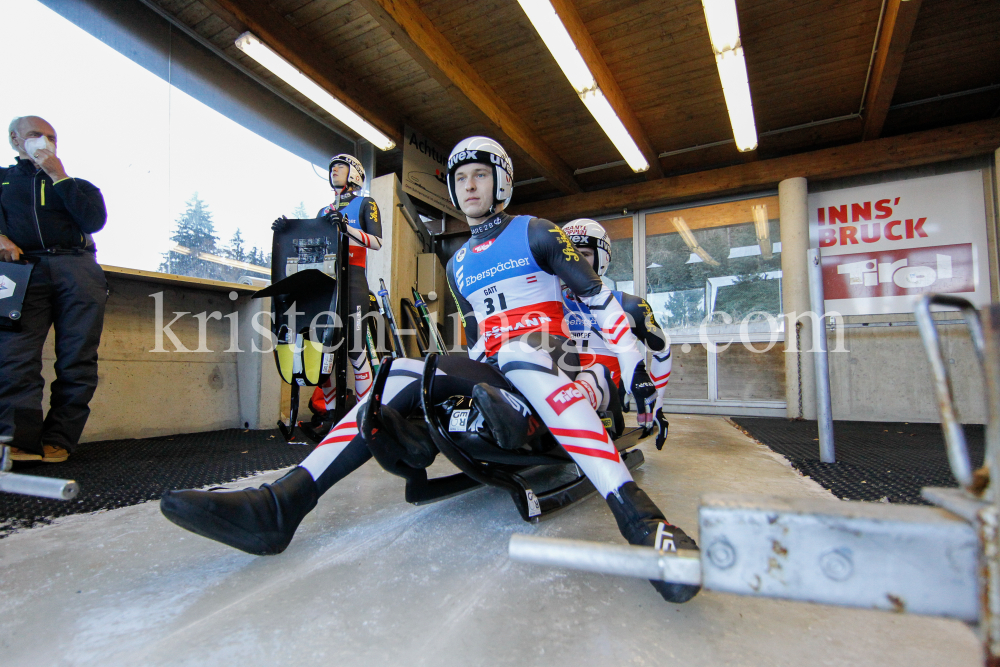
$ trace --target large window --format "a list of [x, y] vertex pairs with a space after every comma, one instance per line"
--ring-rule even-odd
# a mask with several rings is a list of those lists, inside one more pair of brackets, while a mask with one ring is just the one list
[[[10, 59], [22, 53], [22, 66], [11, 62], [0, 103], [0, 120], [5, 128], [11, 117], [36, 114], [54, 124], [59, 136], [58, 153], [70, 175], [90, 180], [103, 191], [109, 214], [106, 228], [95, 236], [99, 261], [103, 264], [229, 280], [245, 275], [268, 278], [271, 241], [270, 222], [279, 215], [311, 217], [330, 200], [324, 164], [317, 165], [259, 136], [136, 63], [35, 0], [4, 0], [0, 5], [0, 38]], [[7, 165], [13, 162], [14, 154], [8, 149]]]
[[646, 213], [641, 220], [645, 232], [646, 296], [662, 326], [671, 334], [674, 363], [667, 394], [670, 410], [774, 415], [784, 414], [784, 347], [777, 343], [784, 337], [780, 318], [782, 283], [778, 197], [760, 197], [723, 203]]
[[706, 320], [713, 326], [760, 320], [768, 315], [777, 316], [781, 311], [781, 293], [780, 244], [777, 197], [767, 197], [646, 214], [646, 297], [665, 329], [675, 331], [698, 330]]

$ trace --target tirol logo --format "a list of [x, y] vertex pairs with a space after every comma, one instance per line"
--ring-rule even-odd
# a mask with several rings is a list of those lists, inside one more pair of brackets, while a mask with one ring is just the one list
[[561, 415], [564, 411], [574, 404], [586, 398], [584, 394], [576, 384], [572, 382], [558, 389], [546, 398], [547, 402], [557, 415]]
[[492, 239], [476, 246], [472, 249], [474, 253], [480, 253], [486, 250], [493, 244], [496, 239]]
[[13, 296], [16, 286], [15, 282], [5, 275], [0, 275], [0, 299], [7, 298]]
[[949, 293], [975, 292], [975, 249], [971, 243], [950, 245], [828, 256], [822, 258], [825, 299], [840, 299], [901, 296], [930, 292]]

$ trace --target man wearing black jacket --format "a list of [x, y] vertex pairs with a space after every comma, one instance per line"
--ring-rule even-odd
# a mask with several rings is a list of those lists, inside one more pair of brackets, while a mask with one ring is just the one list
[[[92, 234], [103, 228], [107, 217], [102, 192], [88, 181], [69, 177], [56, 154], [57, 137], [54, 128], [40, 117], [16, 117], [9, 126], [9, 143], [18, 154], [15, 165], [0, 170], [0, 262], [28, 262], [34, 265], [16, 330], [0, 328], [0, 435], [14, 435], [12, 459], [63, 462], [76, 445], [89, 415], [89, 404], [97, 385], [97, 354], [108, 293], [106, 278], [96, 260]], [[44, 383], [41, 373], [43, 345], [51, 325], [55, 326], [56, 378], [51, 387], [50, 409], [43, 421], [41, 405]]]

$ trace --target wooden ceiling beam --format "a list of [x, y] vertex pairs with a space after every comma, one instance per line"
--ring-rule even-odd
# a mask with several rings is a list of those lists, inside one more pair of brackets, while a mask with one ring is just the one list
[[875, 57], [865, 97], [863, 114], [865, 119], [862, 140], [876, 139], [880, 136], [887, 117], [906, 53], [921, 4], [921, 0], [888, 0], [877, 44]]
[[1000, 144], [1000, 117], [927, 131], [855, 143], [849, 145], [677, 176], [525, 204], [512, 206], [513, 214], [528, 214], [558, 222], [584, 217], [620, 213], [625, 209], [633, 211], [706, 197], [741, 193], [773, 187], [786, 178], [801, 177], [822, 180], [922, 165], [992, 153]]
[[582, 18], [573, 4], [572, 0], [551, 0], [553, 7], [563, 23], [601, 90], [651, 167], [646, 173], [647, 179], [662, 178], [664, 175], [657, 152], [611, 72], [604, 58], [598, 49]]
[[337, 80], [337, 74], [329, 59], [313, 46], [314, 42], [303, 34], [263, 0], [211, 0], [211, 3], [221, 16], [239, 29], [245, 27], [306, 75], [352, 110], [400, 145], [403, 139], [402, 124], [400, 120], [384, 110], [376, 101], [356, 92], [350, 94]]
[[499, 130], [500, 140], [507, 139], [521, 148], [536, 169], [561, 191], [567, 193], [578, 193], [582, 190], [574, 177], [572, 169], [537, 135], [535, 131], [500, 98], [471, 65], [458, 52], [423, 12], [414, 0], [359, 0], [366, 9], [406, 52], [420, 64], [428, 74], [465, 104], [469, 109]]

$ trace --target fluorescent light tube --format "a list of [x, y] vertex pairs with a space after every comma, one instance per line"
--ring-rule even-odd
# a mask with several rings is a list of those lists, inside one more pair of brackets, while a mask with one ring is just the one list
[[769, 222], [766, 205], [752, 205], [752, 214], [761, 255], [763, 259], [768, 260], [772, 259], [772, 244], [769, 235]]
[[391, 150], [396, 146], [395, 142], [317, 84], [250, 32], [245, 32], [236, 39], [235, 45], [243, 52], [343, 123], [359, 135], [381, 150]]
[[520, 5], [571, 84], [579, 95], [597, 86], [594, 78], [561, 20], [548, 0], [519, 0]]
[[592, 90], [580, 95], [582, 100], [630, 167], [636, 172], [643, 172], [649, 169], [648, 162], [607, 100], [600, 88], [596, 87]]
[[741, 151], [749, 151], [757, 148], [757, 137], [744, 53], [741, 45], [735, 0], [702, 0], [705, 15], [712, 46], [714, 52], [737, 148]]
[[610, 104], [549, 0], [517, 0], [526, 14], [573, 88], [630, 167], [636, 172], [645, 172], [650, 165]]
[[755, 226], [757, 237], [760, 239], [769, 239], [769, 222], [766, 205], [752, 205], [752, 214]]
[[683, 217], [673, 217], [671, 219], [676, 229], [683, 241], [693, 253], [702, 259], [702, 261], [712, 266], [720, 266], [720, 263], [711, 256], [705, 249], [700, 246]]

